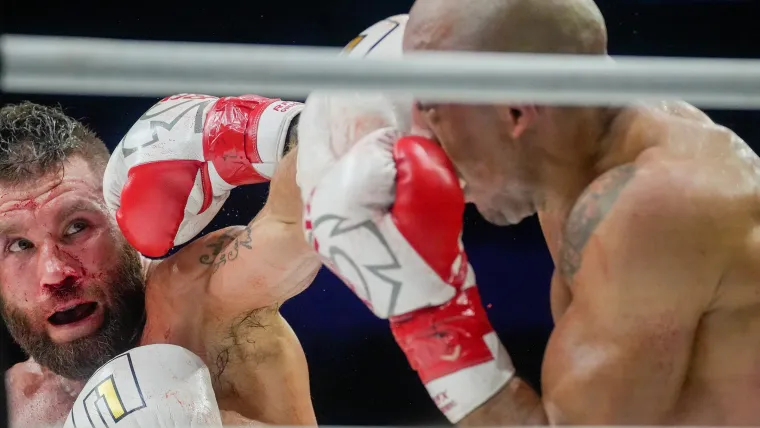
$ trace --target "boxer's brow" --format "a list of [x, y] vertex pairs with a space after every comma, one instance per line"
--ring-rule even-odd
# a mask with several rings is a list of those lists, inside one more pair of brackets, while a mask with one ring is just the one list
[[86, 200], [78, 200], [70, 205], [66, 206], [57, 212], [56, 216], [56, 220], [61, 221], [65, 220], [69, 217], [76, 213], [81, 212], [87, 212], [99, 214], [102, 214], [102, 210], [97, 206], [91, 202]]
[[12, 223], [6, 223], [0, 222], [0, 237], [10, 236], [11, 235], [22, 235], [22, 229], [19, 225]]
[[[91, 202], [83, 200], [79, 200], [70, 205], [63, 208], [58, 212], [56, 213], [55, 217], [56, 221], [60, 222], [65, 220], [69, 217], [78, 212], [87, 212], [99, 214], [103, 212], [97, 205]], [[21, 235], [24, 233], [24, 228], [15, 223], [9, 222], [0, 222], [0, 236]]]

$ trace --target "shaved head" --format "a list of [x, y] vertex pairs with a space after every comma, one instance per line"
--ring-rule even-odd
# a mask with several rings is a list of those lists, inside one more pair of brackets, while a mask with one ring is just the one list
[[535, 53], [605, 54], [607, 44], [606, 27], [600, 11], [592, 0], [417, 0], [412, 8], [404, 39], [404, 50], [446, 50]]
[[[603, 109], [544, 105], [540, 106], [504, 100], [500, 103], [417, 103], [418, 116], [436, 137], [466, 183], [465, 192], [468, 201], [474, 202], [486, 219], [496, 224], [513, 224], [534, 213], [542, 206], [548, 178], [566, 166], [584, 165], [590, 153], [596, 153], [594, 144], [605, 128], [611, 114]], [[467, 51], [544, 54], [606, 55], [607, 37], [604, 19], [593, 0], [415, 0], [404, 34], [404, 50]]]

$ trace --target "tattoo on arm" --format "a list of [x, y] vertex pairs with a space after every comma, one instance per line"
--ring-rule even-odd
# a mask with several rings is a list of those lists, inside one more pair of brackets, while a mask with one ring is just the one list
[[636, 170], [635, 165], [627, 164], [610, 171], [603, 175], [592, 183], [579, 198], [568, 216], [565, 226], [560, 254], [560, 273], [570, 285], [574, 276], [580, 268], [583, 251], [588, 241], [598, 226], [602, 222], [617, 200], [620, 194], [634, 175]]
[[286, 138], [286, 146], [284, 150], [283, 157], [294, 148], [298, 145], [298, 129], [300, 114], [293, 118], [289, 126]]
[[234, 234], [227, 231], [223, 232], [219, 237], [205, 246], [211, 249], [211, 254], [203, 254], [199, 259], [200, 264], [212, 265], [212, 272], [215, 272], [229, 261], [235, 260], [238, 256], [241, 249], [245, 249], [252, 250], [251, 226], [247, 225], [239, 234]]

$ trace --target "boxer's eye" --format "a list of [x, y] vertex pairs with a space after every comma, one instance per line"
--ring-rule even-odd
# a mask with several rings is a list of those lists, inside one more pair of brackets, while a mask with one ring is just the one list
[[13, 253], [21, 252], [22, 251], [33, 248], [35, 246], [29, 240], [22, 238], [21, 239], [17, 239], [11, 242], [7, 247], [7, 251]]
[[86, 228], [87, 226], [86, 222], [82, 221], [75, 221], [66, 229], [65, 234], [67, 236], [73, 235], [80, 232]]

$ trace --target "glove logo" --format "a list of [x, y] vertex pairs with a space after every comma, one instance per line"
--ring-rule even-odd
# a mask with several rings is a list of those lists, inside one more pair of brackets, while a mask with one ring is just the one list
[[[402, 283], [385, 274], [386, 271], [397, 270], [401, 268], [397, 258], [381, 233], [373, 222], [368, 220], [354, 225], [346, 224], [350, 219], [334, 214], [326, 214], [314, 220], [312, 224], [312, 233], [316, 234], [317, 229], [325, 223], [334, 222], [332, 229], [327, 234], [321, 233], [319, 253], [329, 261], [329, 262], [342, 277], [357, 278], [362, 288], [357, 294], [370, 305], [377, 314], [391, 315], [395, 314]], [[371, 252], [375, 254], [380, 254], [380, 259], [389, 259], [390, 261], [378, 264], [359, 264], [350, 256], [350, 252], [343, 250], [336, 245], [335, 240], [329, 238], [339, 238], [352, 239], [344, 235], [363, 231], [370, 233], [382, 249], [380, 253]], [[373, 299], [368, 281], [362, 272], [362, 267], [391, 288], [386, 309], [377, 312], [376, 305], [379, 299]], [[353, 273], [337, 267], [349, 265]], [[374, 250], [378, 246], [373, 246]]]
[[[69, 414], [71, 425], [79, 428], [86, 426], [94, 428], [105, 428], [114, 425], [130, 414], [146, 407], [145, 401], [137, 379], [130, 354], [126, 353], [117, 357], [107, 364], [109, 375], [105, 377], [90, 390], [84, 397], [81, 402], [87, 420], [75, 420], [74, 409]], [[96, 372], [93, 377], [103, 377], [105, 373]]]
[[360, 43], [369, 38], [369, 42], [372, 43], [364, 52], [358, 51], [359, 56], [365, 57], [386, 39], [389, 35], [402, 26], [400, 22], [391, 18], [387, 18], [366, 31], [353, 39], [344, 47], [341, 53], [343, 55], [351, 55]]
[[[141, 149], [152, 145], [159, 141], [158, 130], [156, 130], [160, 127], [170, 132], [182, 118], [190, 111], [195, 110], [195, 114], [193, 126], [193, 132], [200, 135], [203, 131], [203, 118], [205, 108], [210, 104], [216, 101], [216, 99], [209, 99], [199, 102], [194, 99], [188, 99], [170, 106], [158, 112], [152, 113], [153, 107], [143, 114], [133, 128], [138, 127], [142, 128], [140, 123], [150, 119], [149, 125], [151, 139], [144, 143], [140, 144], [135, 147], [126, 147], [125, 142], [129, 140], [126, 136], [121, 146], [122, 152], [125, 159]], [[150, 120], [189, 103], [193, 104], [168, 121], [156, 120]], [[164, 106], [160, 103], [155, 106]], [[138, 128], [137, 135], [141, 134]], [[132, 129], [128, 134], [132, 134]], [[170, 102], [175, 100], [171, 98]]]
[[442, 360], [451, 362], [456, 360], [460, 357], [461, 353], [461, 345], [456, 345], [454, 349], [451, 353], [447, 354], [442, 354], [440, 357]]
[[366, 35], [362, 34], [352, 39], [344, 48], [342, 53], [347, 54], [351, 52], [359, 43], [366, 38]]

